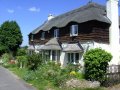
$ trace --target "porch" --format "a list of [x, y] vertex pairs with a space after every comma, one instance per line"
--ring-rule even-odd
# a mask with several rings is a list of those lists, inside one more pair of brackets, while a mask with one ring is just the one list
[[40, 49], [44, 57], [45, 56], [48, 60], [48, 57], [50, 61], [53, 61], [57, 63], [60, 63], [62, 67], [66, 66], [68, 64], [76, 64], [80, 63], [83, 55], [83, 49], [79, 42], [75, 43], [68, 43], [65, 45], [64, 43], [60, 43], [57, 38], [54, 38], [49, 41], [42, 47]]

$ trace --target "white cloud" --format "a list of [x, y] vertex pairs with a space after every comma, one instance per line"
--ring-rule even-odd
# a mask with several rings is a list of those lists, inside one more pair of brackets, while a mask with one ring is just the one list
[[32, 7], [28, 9], [29, 11], [34, 12], [39, 12], [40, 10], [41, 9], [34, 7]]
[[7, 12], [10, 13], [14, 13], [14, 10], [12, 9], [7, 9]]

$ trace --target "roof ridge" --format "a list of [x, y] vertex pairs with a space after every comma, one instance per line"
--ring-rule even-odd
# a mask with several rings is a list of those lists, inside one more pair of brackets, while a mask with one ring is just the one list
[[[103, 5], [98, 4], [94, 2], [91, 2], [87, 4], [76, 9], [71, 10], [65, 13], [61, 14], [57, 16], [50, 20], [53, 20], [57, 18], [61, 18], [60, 17], [65, 15], [66, 16], [70, 14], [76, 13], [76, 12], [88, 9], [91, 7], [93, 7], [101, 9], [105, 9], [105, 6]], [[99, 6], [99, 7], [98, 8], [98, 6]]]

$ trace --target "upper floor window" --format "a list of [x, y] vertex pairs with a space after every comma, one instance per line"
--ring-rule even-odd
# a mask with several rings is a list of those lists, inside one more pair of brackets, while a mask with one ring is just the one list
[[54, 37], [58, 38], [59, 36], [59, 29], [55, 29], [54, 32]]
[[31, 41], [33, 41], [34, 36], [32, 34], [31, 37]]
[[42, 32], [41, 36], [41, 40], [45, 40], [45, 32]]
[[78, 36], [78, 25], [72, 25], [70, 29], [70, 36]]

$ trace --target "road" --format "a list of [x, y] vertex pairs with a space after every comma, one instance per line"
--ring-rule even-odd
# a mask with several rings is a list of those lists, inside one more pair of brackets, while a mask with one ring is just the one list
[[1, 66], [0, 67], [0, 90], [36, 90], [36, 89], [26, 83], [22, 80], [21, 80], [15, 75], [8, 70]]

